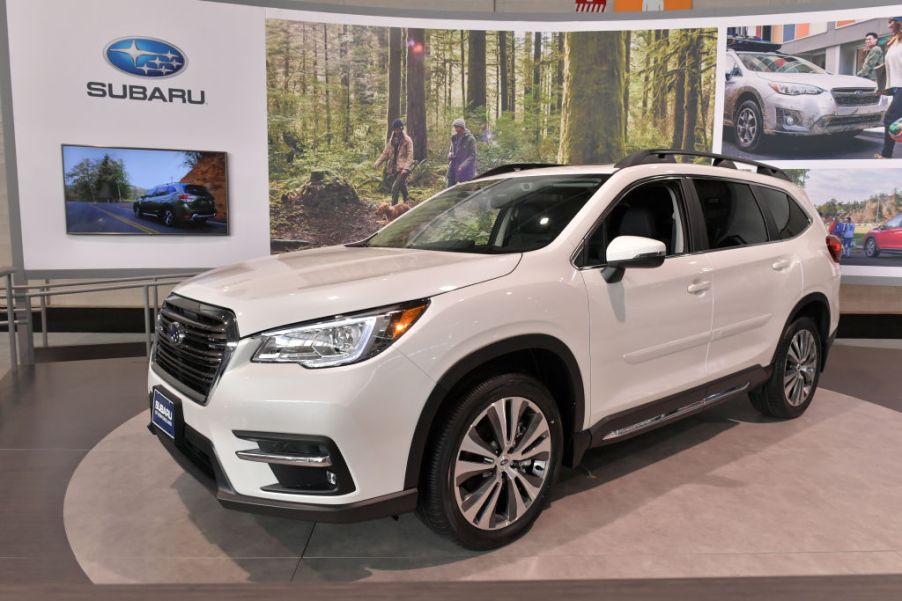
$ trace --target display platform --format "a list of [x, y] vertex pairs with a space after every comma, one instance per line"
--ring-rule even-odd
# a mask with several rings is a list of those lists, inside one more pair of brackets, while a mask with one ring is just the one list
[[591, 452], [579, 470], [564, 470], [551, 505], [528, 535], [509, 547], [489, 553], [470, 553], [436, 536], [411, 515], [352, 525], [313, 524], [223, 510], [209, 493], [176, 465], [146, 429], [147, 412], [130, 417], [87, 452], [68, 483], [63, 510], [66, 537], [79, 566], [93, 583], [275, 582], [725, 577], [902, 573], [902, 519], [897, 506], [902, 494], [897, 458], [902, 456], [902, 403], [885, 384], [888, 366], [902, 362], [902, 350], [838, 345], [812, 408], [799, 420], [784, 422], [762, 419], [743, 397], [685, 421], [616, 446]]

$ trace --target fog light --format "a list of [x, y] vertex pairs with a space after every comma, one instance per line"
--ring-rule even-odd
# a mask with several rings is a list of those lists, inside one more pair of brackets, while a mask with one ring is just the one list
[[790, 127], [794, 127], [801, 126], [802, 122], [801, 114], [798, 111], [786, 109], [778, 109], [778, 119], [783, 126]]
[[337, 477], [335, 473], [331, 471], [326, 471], [325, 473], [326, 479], [329, 485], [334, 487], [337, 486]]

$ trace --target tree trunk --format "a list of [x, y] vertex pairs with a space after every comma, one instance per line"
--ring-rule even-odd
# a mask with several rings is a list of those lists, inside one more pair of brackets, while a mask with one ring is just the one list
[[684, 33], [682, 30], [676, 30], [675, 35], [675, 44], [678, 48], [677, 63], [681, 68], [676, 75], [673, 117], [673, 134], [671, 144], [671, 148], [677, 149], [682, 148], [685, 128], [686, 73], [683, 69], [687, 59], [685, 46]]
[[301, 53], [302, 60], [300, 77], [301, 85], [301, 91], [302, 95], [306, 96], [307, 90], [307, 24], [301, 23], [302, 34]]
[[655, 33], [654, 68], [653, 103], [653, 118], [655, 126], [659, 130], [664, 129], [667, 105], [667, 95], [664, 81], [668, 66], [666, 56], [669, 44], [669, 32], [666, 30], [657, 30]]
[[391, 135], [391, 125], [393, 121], [401, 116], [401, 58], [403, 43], [402, 32], [400, 28], [390, 28], [389, 35], [388, 95], [387, 118], [387, 137]]
[[513, 32], [510, 37], [511, 38], [510, 57], [510, 64], [509, 73], [510, 77], [509, 94], [509, 108], [512, 118], [516, 112], [516, 37]]
[[327, 137], [327, 141], [331, 142], [332, 138], [332, 116], [330, 96], [329, 63], [328, 40], [328, 32], [327, 25], [323, 23], [323, 43], [324, 53], [323, 57], [324, 77], [325, 101], [326, 127]]
[[557, 33], [557, 55], [555, 81], [555, 90], [556, 102], [555, 107], [558, 113], [561, 111], [563, 98], [564, 68], [564, 45], [565, 33]]
[[532, 71], [532, 82], [533, 104], [538, 110], [541, 100], [542, 53], [542, 41], [543, 43], [542, 33], [536, 31], [534, 34]]
[[629, 124], [630, 112], [630, 87], [629, 82], [632, 71], [631, 66], [631, 31], [627, 30], [624, 32], [625, 42], [625, 53], [624, 64], [626, 68], [626, 84], [624, 85], [623, 96], [624, 117], [623, 120], [623, 137], [626, 141]]
[[290, 64], [291, 42], [291, 35], [290, 28], [292, 24], [291, 22], [287, 20], [283, 22], [284, 31], [283, 48], [282, 81], [282, 87], [283, 91], [288, 89], [288, 85], [290, 77]]
[[414, 149], [414, 159], [418, 161], [424, 160], [427, 155], [427, 137], [425, 95], [425, 58], [426, 50], [424, 29], [411, 27], [408, 31], [407, 71], [407, 104], [408, 132], [413, 141]]
[[474, 30], [469, 32], [468, 48], [469, 60], [467, 79], [467, 96], [466, 111], [467, 117], [475, 120], [476, 124], [482, 126], [486, 121], [486, 35], [485, 31]]
[[531, 77], [532, 65], [532, 42], [533, 38], [528, 32], [524, 36], [524, 57], [523, 61], [524, 65], [523, 74], [523, 91], [524, 107], [526, 106], [532, 95], [532, 81]]
[[624, 61], [625, 55], [625, 36], [622, 32], [609, 31], [605, 32], [570, 32], [566, 34], [565, 49], [565, 77], [561, 135], [558, 161], [567, 164], [609, 163], [620, 159], [624, 155], [623, 122], [624, 117], [622, 104], [623, 90], [626, 82]]
[[507, 31], [498, 31], [498, 66], [500, 70], [498, 77], [498, 93], [499, 97], [498, 101], [501, 106], [502, 115], [511, 109], [508, 105], [507, 91], [509, 80], [507, 58]]
[[461, 105], [463, 111], [467, 105], [466, 82], [466, 50], [465, 45], [466, 43], [464, 30], [460, 30], [460, 71], [461, 93]]
[[700, 61], [700, 31], [696, 29], [686, 31], [683, 35], [688, 37], [686, 75], [686, 90], [684, 107], [685, 120], [683, 141], [681, 147], [685, 150], [695, 150], [697, 142], [696, 131], [700, 100], [699, 95], [701, 70]]
[[340, 56], [340, 74], [341, 92], [343, 97], [342, 134], [342, 141], [346, 144], [350, 144], [351, 132], [351, 99], [350, 76], [350, 64], [348, 58], [348, 26], [343, 24], [339, 48]]
[[[311, 32], [313, 39], [312, 78], [311, 93], [311, 115], [319, 115], [319, 103], [320, 99], [319, 92], [318, 53], [318, 44], [316, 38], [316, 31], [314, 27]], [[320, 119], [316, 117], [312, 118], [313, 126], [313, 137], [314, 143], [318, 143], [320, 124]]]

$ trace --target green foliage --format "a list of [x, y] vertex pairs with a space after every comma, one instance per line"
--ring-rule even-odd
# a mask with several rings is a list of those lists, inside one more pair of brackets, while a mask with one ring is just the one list
[[107, 153], [101, 160], [84, 159], [75, 165], [65, 174], [66, 182], [66, 201], [116, 202], [131, 199], [132, 189], [123, 162], [112, 158]]

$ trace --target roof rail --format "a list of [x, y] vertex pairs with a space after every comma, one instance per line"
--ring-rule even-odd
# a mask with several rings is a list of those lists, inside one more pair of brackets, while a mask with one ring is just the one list
[[633, 152], [614, 165], [617, 168], [624, 168], [638, 165], [660, 163], [676, 163], [675, 156], [684, 156], [708, 158], [712, 159], [712, 166], [737, 169], [736, 163], [745, 164], [756, 167], [757, 173], [779, 178], [788, 181], [792, 181], [790, 177], [782, 170], [776, 167], [748, 159], [728, 156], [720, 154], [692, 151], [661, 149], [653, 149], [649, 150], [641, 150]]
[[559, 164], [537, 163], [516, 163], [514, 164], [507, 164], [492, 168], [476, 176], [474, 179], [478, 179], [487, 177], [528, 170], [560, 166]]

